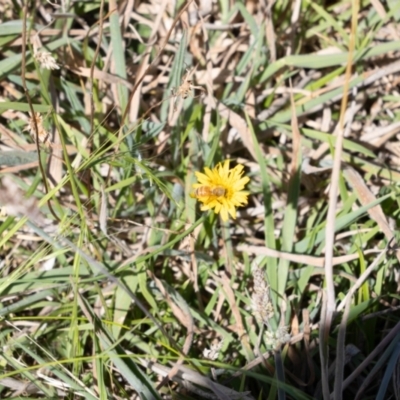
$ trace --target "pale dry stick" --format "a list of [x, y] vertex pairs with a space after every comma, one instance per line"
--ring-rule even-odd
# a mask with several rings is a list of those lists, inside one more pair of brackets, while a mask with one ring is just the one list
[[[154, 22], [146, 18], [139, 14], [134, 11], [131, 11], [130, 14], [130, 19], [134, 20], [132, 21], [137, 21], [137, 25], [141, 24], [142, 25], [147, 25], [153, 32], [153, 28]], [[143, 40], [138, 34], [136, 38], [136, 39], [140, 41], [141, 44], [147, 44]]]
[[[328, 400], [330, 397], [328, 370], [328, 342], [329, 332], [332, 324], [333, 314], [335, 311], [335, 287], [333, 281], [333, 247], [335, 236], [335, 224], [338, 186], [340, 176], [343, 145], [344, 129], [344, 121], [345, 111], [347, 107], [347, 96], [343, 96], [341, 108], [339, 131], [337, 137], [336, 146], [329, 193], [328, 210], [325, 239], [326, 246], [325, 251], [325, 265], [326, 297], [325, 294], [321, 314], [319, 338], [320, 340], [319, 347], [319, 351], [321, 362], [321, 375], [322, 391], [324, 399]], [[351, 72], [352, 61], [350, 56], [347, 63], [346, 74], [347, 78], [345, 82], [344, 93], [347, 93]], [[354, 31], [350, 43], [350, 49], [354, 48]], [[348, 122], [347, 129], [350, 129], [350, 122]], [[350, 50], [349, 55], [353, 53]]]
[[[326, 303], [324, 300], [321, 315], [321, 324], [319, 336], [320, 340], [321, 378], [324, 399], [329, 400], [328, 353], [329, 348], [328, 339], [333, 317], [335, 310], [335, 292], [333, 276], [333, 266], [332, 262], [333, 256], [333, 249], [335, 232], [334, 228], [336, 216], [336, 211], [338, 187], [341, 169], [341, 163], [343, 147], [343, 141], [345, 132], [344, 125], [344, 120], [348, 99], [346, 94], [342, 99], [340, 114], [340, 121], [338, 134], [336, 144], [329, 196], [326, 231], [325, 240], [326, 244], [325, 255], [326, 297]], [[346, 77], [343, 90], [344, 94], [348, 93], [351, 76], [353, 60], [353, 53], [355, 49], [355, 41], [357, 26], [357, 18], [359, 6], [358, 1], [356, 0], [352, 8], [352, 18], [348, 60], [346, 67]], [[349, 120], [346, 129], [350, 129], [351, 124]], [[353, 111], [355, 106], [355, 102], [353, 100], [352, 105]]]
[[[322, 289], [321, 291], [322, 297], [322, 303], [320, 315], [319, 332], [319, 341], [320, 339], [319, 347], [319, 351], [321, 366], [321, 378], [320, 383], [322, 388], [322, 392], [324, 400], [329, 400], [330, 391], [329, 386], [329, 376], [327, 360], [328, 354], [327, 347], [322, 344], [327, 341], [324, 337], [324, 333], [326, 330], [326, 324], [325, 324], [327, 312], [327, 295], [326, 291]], [[323, 343], [320, 343], [322, 339]]]
[[9, 167], [0, 168], [0, 173], [4, 174], [7, 173], [14, 173], [38, 167], [38, 161], [36, 161], [34, 162], [28, 163], [20, 165]]
[[[195, 244], [195, 240], [191, 234], [189, 237], [190, 255], [192, 270], [192, 274], [193, 287], [198, 299], [199, 305], [199, 306], [203, 312], [204, 311], [204, 307], [200, 293], [199, 289], [198, 280], [198, 266], [197, 259], [195, 255], [195, 251], [196, 249]], [[199, 231], [196, 232], [195, 230], [194, 234], [197, 238], [198, 232]]]
[[[21, 392], [25, 395], [39, 394], [44, 395], [44, 394], [41, 390], [35, 383], [18, 380], [10, 377], [5, 378], [0, 378], [0, 385], [8, 388], [16, 392]], [[67, 395], [64, 391], [57, 389], [56, 392], [60, 399], [65, 397]], [[14, 392], [12, 398], [15, 394]]]
[[208, 23], [208, 22], [204, 24], [204, 28], [209, 31], [211, 30], [220, 31], [226, 31], [234, 29], [239, 29], [243, 26], [247, 24], [243, 22], [238, 23], [226, 24]]
[[373, 131], [365, 134], [360, 137], [360, 141], [369, 143], [374, 145], [374, 147], [379, 148], [384, 144], [392, 137], [396, 135], [400, 130], [400, 122], [395, 122], [390, 125], [374, 129]]
[[391, 135], [391, 136], [399, 132], [400, 126], [400, 122], [398, 121], [391, 123], [390, 125], [379, 127], [374, 128], [373, 130], [367, 133], [362, 134], [360, 137], [360, 141], [367, 142], [371, 143], [372, 141], [375, 146], [379, 147], [381, 146], [376, 144], [376, 141], [389, 134]]
[[[296, 87], [282, 87], [282, 86], [271, 88], [264, 89], [261, 94], [257, 97], [257, 103], [259, 103], [263, 101], [266, 97], [272, 95], [270, 94], [283, 95], [288, 96], [292, 94], [300, 94], [304, 96], [309, 96], [310, 98], [312, 94], [312, 90], [301, 89], [304, 85], [305, 81], [303, 81]], [[311, 81], [307, 78], [307, 82]], [[267, 111], [266, 109], [262, 112]]]
[[345, 362], [345, 341], [347, 324], [349, 316], [350, 310], [351, 300], [351, 296], [348, 296], [346, 303], [345, 308], [339, 328], [336, 350], [336, 360], [335, 377], [333, 395], [333, 400], [342, 400], [343, 386], [343, 378]]
[[[268, 248], [264, 246], [241, 245], [237, 246], [237, 252], [246, 252], [251, 254], [260, 255], [282, 259], [301, 264], [303, 264], [321, 268], [324, 266], [324, 257], [318, 257], [300, 254], [287, 253]], [[332, 266], [339, 265], [361, 258], [358, 253], [343, 256], [333, 257], [332, 262]], [[379, 250], [369, 249], [364, 251], [364, 255], [368, 254], [372, 254], [380, 252]]]
[[108, 237], [107, 226], [107, 209], [108, 211], [107, 203], [107, 199], [105, 191], [104, 185], [101, 185], [100, 190], [101, 195], [100, 200], [99, 222], [100, 229], [103, 233], [105, 235]]
[[[225, 298], [222, 291], [218, 291], [218, 299], [217, 303], [214, 307], [213, 312], [213, 319], [216, 324], [222, 317], [221, 316], [221, 311], [225, 302]], [[220, 288], [218, 287], [217, 287], [218, 289]]]
[[[91, 79], [96, 79], [110, 85], [114, 85], [121, 84], [126, 86], [130, 90], [132, 90], [134, 86], [129, 82], [125, 79], [99, 69], [95, 67], [93, 71], [93, 78]], [[76, 67], [77, 66], [69, 66], [65, 64], [63, 67], [71, 71], [75, 75], [87, 78], [91, 78], [91, 68], [88, 68], [80, 66]]]
[[383, 259], [388, 251], [390, 242], [389, 242], [385, 249], [381, 250], [380, 253], [371, 264], [361, 275], [347, 293], [343, 300], [339, 304], [336, 311], [339, 312], [343, 309], [347, 302], [356, 292], [362, 285], [370, 275]]
[[[50, 386], [59, 391], [64, 391], [64, 395], [61, 397], [65, 397], [67, 396], [67, 392], [71, 393], [72, 386], [70, 384], [66, 383], [59, 379], [53, 378], [49, 376], [50, 370], [46, 371], [46, 367], [40, 367], [37, 372], [37, 376], [43, 380], [48, 386]], [[97, 365], [96, 363], [93, 364]], [[97, 391], [97, 386], [96, 389]]]
[[365, 80], [358, 85], [359, 86], [367, 86], [375, 83], [380, 79], [388, 75], [397, 74], [400, 70], [400, 61], [398, 60], [386, 66], [380, 67], [374, 71], [368, 74], [368, 75]]
[[[346, 312], [343, 317], [339, 332], [338, 342], [336, 348], [336, 355], [337, 353], [335, 376], [333, 394], [334, 400], [342, 400], [343, 369], [345, 362], [345, 340], [346, 324], [350, 306], [350, 304], [346, 307]], [[339, 131], [338, 141], [348, 135], [355, 114], [356, 104], [355, 97], [356, 99], [357, 89], [353, 88], [353, 97], [350, 108], [350, 116], [346, 126], [346, 131], [341, 136]], [[331, 254], [330, 258], [325, 260], [325, 270], [328, 265], [329, 270], [332, 271], [332, 286], [333, 284], [333, 267], [332, 263], [333, 255], [333, 250], [334, 234], [333, 232], [332, 242], [328, 242], [331, 250]], [[336, 213], [337, 184], [336, 184], [335, 207], [331, 226], [332, 230], [335, 222], [334, 217]], [[336, 152], [335, 154], [335, 158], [339, 170], [341, 165], [341, 159], [336, 157]], [[339, 180], [340, 171], [338, 170], [337, 180]], [[335, 300], [335, 295], [333, 291], [333, 300]], [[326, 262], [329, 261], [330, 265]], [[342, 125], [344, 122], [342, 119]], [[332, 180], [333, 178], [333, 172], [332, 174]], [[341, 147], [340, 152], [341, 154]]]
[[338, 233], [336, 236], [336, 241], [339, 241], [347, 238], [352, 237], [357, 234], [361, 234], [370, 232], [371, 230], [371, 228], [364, 228], [360, 229], [356, 229], [349, 231], [344, 232], [342, 233]]
[[131, 18], [131, 14], [135, 8], [135, 0], [128, 0], [126, 3], [125, 7], [125, 11], [122, 17], [122, 23], [123, 31], [126, 32], [129, 25], [129, 22]]
[[[398, 134], [400, 130], [400, 126], [399, 128], [392, 128], [392, 126], [390, 126], [391, 130], [379, 139], [371, 143], [378, 149], [384, 146], [385, 149], [394, 154], [397, 155], [396, 152], [395, 146], [393, 146], [393, 142], [388, 141], [390, 140], [390, 139]], [[398, 145], [398, 142], [395, 144]]]
[[[0, 172], [5, 173], [17, 172], [22, 170], [29, 169], [33, 168], [38, 166], [38, 161], [28, 163], [19, 163], [18, 165], [1, 168]], [[77, 149], [71, 145], [67, 145], [67, 155], [71, 155], [77, 152]], [[50, 148], [55, 149], [61, 149], [61, 146], [58, 146], [50, 142], [48, 142]], [[33, 148], [33, 146], [36, 151], [36, 144], [32, 145], [29, 144], [24, 146], [24, 149], [28, 150]], [[10, 153], [9, 156], [12, 157], [14, 152], [6, 150], [6, 153]], [[21, 157], [21, 154], [16, 154], [15, 157]], [[50, 153], [55, 157], [58, 157], [54, 153]], [[18, 149], [22, 147], [15, 146], [14, 148]], [[65, 163], [61, 157], [60, 161]], [[4, 158], [4, 153], [3, 156]]]
[[[325, 252], [325, 270], [326, 288], [327, 294], [326, 299], [325, 314], [321, 314], [321, 328], [319, 336], [320, 340], [321, 375], [324, 399], [329, 400], [329, 393], [328, 370], [328, 339], [333, 317], [335, 310], [335, 292], [333, 276], [333, 252], [335, 232], [334, 226], [335, 224], [338, 186], [341, 170], [341, 162], [343, 146], [343, 140], [345, 135], [344, 122], [345, 111], [347, 107], [347, 96], [343, 96], [341, 107], [340, 126], [336, 143], [333, 168], [330, 182], [330, 186], [325, 241], [326, 245]], [[351, 74], [351, 58], [349, 58], [346, 70], [346, 75], [348, 78], [345, 83], [344, 93], [347, 93]], [[354, 19], [354, 9], [353, 12], [353, 22], [350, 49], [355, 47], [354, 29], [356, 22]], [[349, 131], [353, 117], [349, 119], [345, 130]], [[355, 102], [353, 99], [351, 107], [354, 117]], [[353, 88], [354, 98], [356, 94]], [[349, 54], [353, 54], [350, 50]]]
[[320, 126], [320, 130], [323, 132], [329, 132], [330, 127], [332, 120], [332, 111], [330, 107], [327, 107], [322, 110], [322, 120]]
[[[104, 60], [104, 64], [103, 69], [109, 69], [112, 73], [116, 73], [117, 68], [115, 62], [115, 57], [113, 57], [115, 53], [114, 47], [112, 45], [108, 47], [106, 55]], [[111, 98], [114, 100], [112, 109], [122, 110], [123, 106], [127, 106], [122, 103], [124, 99], [119, 93], [120, 85], [111, 85], [110, 90], [112, 94]], [[108, 17], [109, 19], [114, 18], [114, 14], [120, 24], [120, 11], [116, 0], [109, 0], [109, 10]], [[125, 119], [120, 122], [121, 126], [125, 125]], [[109, 28], [111, 31], [112, 24], [113, 23], [109, 22]], [[120, 26], [120, 34], [122, 30]], [[110, 40], [113, 40], [112, 36]], [[122, 126], [120, 130], [122, 131]], [[126, 76], [126, 72], [124, 75]]]

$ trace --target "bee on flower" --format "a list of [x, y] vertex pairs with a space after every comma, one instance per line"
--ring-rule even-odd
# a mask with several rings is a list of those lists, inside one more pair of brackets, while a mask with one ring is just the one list
[[223, 163], [219, 163], [215, 168], [211, 169], [206, 167], [204, 170], [205, 173], [195, 172], [198, 182], [192, 185], [194, 190], [190, 195], [202, 203], [201, 210], [204, 211], [213, 209], [216, 214], [220, 214], [223, 221], [227, 221], [230, 215], [234, 220], [236, 217], [236, 208], [247, 204], [247, 199], [249, 192], [243, 190], [246, 184], [250, 181], [249, 177], [242, 177], [244, 166], [240, 164], [231, 169], [229, 167], [230, 161], [227, 160]]

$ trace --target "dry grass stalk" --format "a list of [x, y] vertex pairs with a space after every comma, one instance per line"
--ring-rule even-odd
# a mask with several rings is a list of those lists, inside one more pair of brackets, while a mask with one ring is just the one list
[[206, 91], [205, 90], [202, 86], [194, 86], [192, 77], [196, 69], [196, 68], [190, 69], [192, 70], [187, 69], [186, 72], [182, 78], [181, 83], [181, 85], [177, 88], [172, 89], [172, 95], [174, 98], [174, 111], [177, 111], [177, 106], [178, 98], [182, 98], [184, 101], [189, 95], [193, 97], [193, 90], [197, 89], [202, 91]]
[[[24, 131], [28, 131], [35, 142], [38, 138], [39, 143], [44, 143], [42, 144], [50, 145], [49, 136], [49, 132], [47, 132], [43, 125], [43, 119], [42, 115], [38, 112], [36, 112], [33, 117], [32, 117], [31, 113], [27, 125], [24, 129]], [[37, 127], [37, 131], [36, 133], [36, 129]]]

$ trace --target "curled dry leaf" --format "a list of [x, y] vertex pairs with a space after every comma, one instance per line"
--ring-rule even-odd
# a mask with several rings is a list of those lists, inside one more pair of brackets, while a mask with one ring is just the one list
[[195, 68], [191, 70], [187, 69], [186, 74], [182, 77], [181, 84], [178, 88], [174, 89], [173, 88], [172, 94], [175, 100], [174, 103], [174, 111], [177, 111], [177, 102], [179, 97], [185, 100], [189, 95], [193, 96], [193, 90], [196, 89], [203, 91], [205, 91], [204, 87], [199, 86], [195, 86], [193, 83], [192, 77], [196, 69], [197, 68]]
[[[40, 113], [35, 113], [33, 117], [30, 113], [30, 117], [27, 125], [24, 130], [29, 132], [34, 141], [36, 142], [36, 129], [37, 127], [37, 134], [39, 142], [40, 143], [49, 144], [49, 134], [43, 126], [43, 118]], [[36, 122], [36, 128], [35, 126], [35, 121]]]

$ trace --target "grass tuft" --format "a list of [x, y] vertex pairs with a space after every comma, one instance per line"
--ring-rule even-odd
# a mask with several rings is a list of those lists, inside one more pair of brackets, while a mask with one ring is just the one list
[[[397, 266], [400, 260], [397, 228], [400, 224], [398, 185], [400, 178], [400, 106], [399, 81], [400, 7], [396, 1], [289, 1], [147, 2], [76, 2], [69, 4], [30, 2], [22, 4], [5, 0], [0, 5], [0, 153], [0, 398], [172, 399], [373, 399], [399, 398], [399, 291]], [[245, 186], [233, 172], [242, 169], [250, 180]], [[202, 180], [196, 172], [218, 171]], [[230, 174], [217, 167], [229, 164]]]

